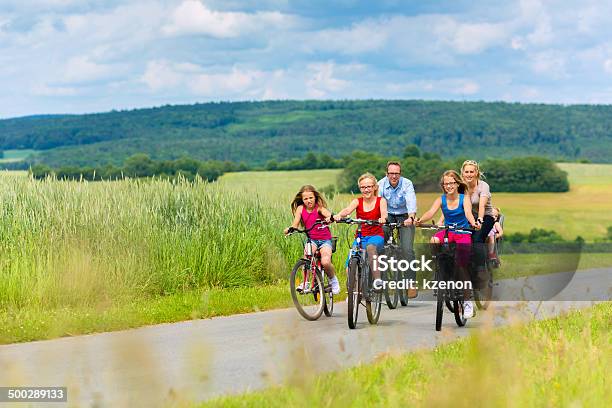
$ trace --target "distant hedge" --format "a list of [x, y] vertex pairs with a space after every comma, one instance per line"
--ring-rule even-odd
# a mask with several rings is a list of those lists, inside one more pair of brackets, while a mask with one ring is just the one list
[[495, 191], [520, 192], [564, 192], [569, 191], [569, 182], [567, 177], [567, 173], [558, 168], [555, 163], [548, 159], [540, 157], [523, 157], [509, 160], [491, 159], [484, 161], [482, 165], [486, 172], [486, 177], [495, 187]]
[[[402, 174], [413, 182], [416, 192], [440, 192], [439, 181], [444, 170], [453, 169], [459, 171], [464, 158], [460, 158], [453, 160], [442, 160], [440, 156], [434, 153], [423, 152], [414, 145], [405, 146], [403, 157], [386, 157], [376, 154], [358, 151], [345, 158], [345, 167], [339, 177], [338, 182], [339, 191], [358, 193], [357, 178], [366, 171], [372, 173], [379, 179], [385, 176], [386, 170], [386, 163], [390, 160], [398, 160], [402, 165]], [[567, 173], [558, 168], [554, 162], [546, 158], [538, 157], [521, 157], [507, 160], [495, 159], [487, 159], [479, 164], [493, 192], [564, 192], [569, 191], [569, 183]]]
[[41, 179], [54, 174], [59, 180], [78, 180], [82, 179], [91, 181], [120, 179], [124, 177], [137, 178], [157, 176], [170, 178], [181, 177], [192, 180], [197, 176], [212, 182], [226, 172], [247, 170], [246, 165], [217, 161], [200, 161], [186, 157], [175, 160], [154, 161], [147, 154], [136, 154], [125, 160], [123, 166], [118, 167], [109, 164], [99, 168], [88, 167], [66, 166], [54, 169], [44, 165], [35, 165], [29, 170], [36, 179]]

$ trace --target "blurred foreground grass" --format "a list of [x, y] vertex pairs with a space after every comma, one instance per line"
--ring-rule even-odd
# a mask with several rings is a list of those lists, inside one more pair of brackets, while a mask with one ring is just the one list
[[301, 370], [287, 385], [249, 394], [221, 398], [199, 405], [203, 407], [354, 407], [377, 406], [458, 407], [500, 406], [505, 407], [610, 407], [612, 387], [609, 377], [610, 362], [612, 358], [612, 302], [606, 302], [587, 309], [576, 311], [551, 319], [479, 331], [467, 338], [442, 345], [432, 350], [425, 350], [397, 356], [382, 356], [377, 362], [318, 376], [306, 370]]

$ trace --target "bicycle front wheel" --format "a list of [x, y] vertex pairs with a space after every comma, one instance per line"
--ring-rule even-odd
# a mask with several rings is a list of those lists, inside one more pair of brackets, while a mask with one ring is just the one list
[[364, 274], [364, 279], [363, 290], [368, 291], [369, 295], [366, 298], [366, 305], [365, 303], [367, 319], [370, 324], [377, 324], [379, 319], [382, 307], [382, 298], [383, 294], [380, 292], [376, 293], [371, 290], [369, 269], [367, 274]]
[[292, 299], [295, 306], [300, 315], [306, 319], [311, 321], [316, 320], [320, 317], [324, 310], [325, 300], [322, 283], [318, 274], [310, 269], [310, 261], [301, 258], [295, 265], [291, 273], [290, 280], [290, 286]]
[[359, 266], [358, 259], [352, 258], [349, 263], [347, 278], [347, 305], [348, 325], [350, 329], [355, 329], [358, 317], [358, 311], [361, 300], [361, 291], [359, 275]]

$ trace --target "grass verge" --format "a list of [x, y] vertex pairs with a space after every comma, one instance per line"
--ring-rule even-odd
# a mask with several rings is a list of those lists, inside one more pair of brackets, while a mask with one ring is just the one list
[[426, 350], [398, 356], [385, 356], [375, 363], [318, 376], [304, 372], [300, 378], [293, 378], [288, 385], [276, 387], [259, 392], [222, 398], [204, 403], [201, 407], [265, 407], [398, 406], [448, 406], [461, 407], [484, 406], [572, 406], [604, 407], [610, 404], [609, 362], [612, 358], [610, 344], [612, 340], [612, 303], [606, 302], [589, 309], [577, 311], [551, 319], [497, 329], [482, 330], [468, 338], [440, 346], [433, 350]]
[[66, 308], [50, 310], [31, 308], [0, 312], [0, 326], [4, 328], [0, 333], [0, 343], [10, 343], [54, 338], [69, 335], [84, 334], [125, 329], [154, 324], [181, 321], [199, 318], [207, 318], [287, 307], [292, 305], [287, 286], [278, 284], [274, 285], [220, 289], [215, 288], [199, 292], [195, 291], [159, 297], [155, 299], [146, 299], [96, 307]]
[[[152, 299], [128, 300], [119, 300], [113, 304], [100, 304], [95, 307], [72, 307], [49, 309], [30, 307], [0, 311], [0, 344], [49, 339], [66, 336], [121, 330], [148, 325], [214, 317], [284, 308], [293, 307], [287, 283], [282, 280], [273, 284], [249, 287], [227, 288], [215, 288], [156, 297]], [[544, 257], [533, 254], [515, 254], [504, 258], [504, 267], [496, 272], [495, 279], [505, 279], [551, 272]], [[580, 260], [579, 270], [612, 266], [612, 254], [583, 254]], [[530, 270], [521, 266], [529, 262], [537, 262], [540, 267], [536, 265]], [[343, 292], [335, 298], [340, 301], [345, 299], [346, 294]], [[342, 283], [346, 278], [342, 270], [339, 274]], [[336, 258], [336, 268], [341, 270]]]

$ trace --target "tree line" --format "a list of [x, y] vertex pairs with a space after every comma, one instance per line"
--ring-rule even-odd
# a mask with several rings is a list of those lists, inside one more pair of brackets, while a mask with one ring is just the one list
[[[357, 180], [360, 175], [367, 171], [380, 178], [386, 173], [386, 163], [390, 160], [401, 161], [403, 175], [410, 179], [418, 192], [440, 191], [439, 183], [441, 174], [448, 169], [459, 169], [464, 159], [443, 160], [439, 154], [421, 151], [415, 144], [404, 147], [402, 157], [387, 157], [372, 153], [357, 151], [341, 159], [334, 159], [325, 154], [320, 155], [310, 152], [302, 157], [282, 162], [268, 162], [264, 170], [291, 170], [333, 168], [344, 168], [337, 179], [337, 186], [325, 186], [324, 191], [329, 194], [336, 192], [359, 192]], [[30, 171], [37, 180], [52, 175], [62, 180], [109, 180], [127, 177], [133, 178], [158, 176], [172, 178], [180, 176], [192, 181], [197, 176], [212, 182], [226, 172], [231, 172], [264, 169], [251, 167], [244, 163], [237, 164], [227, 161], [201, 161], [188, 157], [184, 157], [174, 160], [154, 160], [142, 153], [128, 157], [121, 166], [108, 165], [97, 167], [62, 166], [54, 169], [45, 165], [39, 164], [32, 166]], [[570, 190], [566, 172], [562, 171], [549, 159], [538, 157], [523, 157], [506, 160], [492, 159], [481, 162], [481, 169], [487, 176], [493, 191], [500, 192], [562, 192]]]
[[[451, 169], [460, 170], [461, 165], [465, 159], [461, 157], [450, 160], [443, 160], [441, 156], [435, 153], [424, 152], [415, 145], [409, 145], [404, 148], [402, 157], [395, 156], [387, 157], [381, 155], [359, 151], [345, 158], [344, 169], [338, 177], [338, 191], [343, 192], [359, 193], [357, 178], [367, 170], [378, 178], [384, 177], [386, 170], [386, 163], [391, 160], [400, 161], [402, 169], [402, 174], [413, 182], [416, 192], [440, 192], [440, 178], [444, 171]], [[492, 190], [496, 192], [564, 192], [569, 191], [569, 183], [567, 173], [558, 168], [554, 162], [549, 159], [540, 157], [522, 157], [505, 160], [499, 159], [488, 159], [481, 162], [480, 167], [490, 185]]]
[[122, 179], [126, 177], [133, 178], [153, 177], [172, 178], [182, 177], [188, 180], [193, 180], [197, 177], [213, 182], [226, 172], [244, 171], [248, 169], [246, 165], [219, 161], [200, 161], [187, 157], [171, 160], [154, 161], [147, 154], [137, 154], [126, 159], [122, 166], [115, 166], [110, 164], [97, 168], [91, 167], [65, 166], [53, 169], [46, 165], [38, 164], [31, 167], [30, 171], [34, 178], [42, 179], [52, 175], [61, 180], [84, 180], [93, 181]]
[[339, 159], [358, 149], [390, 157], [402, 154], [393, 146], [413, 144], [424, 150], [437, 152], [445, 159], [466, 155], [478, 160], [493, 157], [509, 158], [523, 156], [527, 153], [557, 160], [588, 159], [595, 162], [612, 162], [612, 106], [582, 105], [567, 106], [535, 104], [467, 102], [366, 100], [362, 101], [283, 101], [212, 103], [152, 108], [83, 115], [48, 115], [0, 120], [0, 149], [34, 149], [43, 151], [30, 158], [29, 164], [40, 162], [52, 167], [121, 165], [126, 158], [137, 153], [145, 153], [155, 160], [171, 160], [185, 155], [201, 161], [213, 160], [243, 162], [251, 166], [264, 166], [269, 162], [280, 163], [313, 151]]

